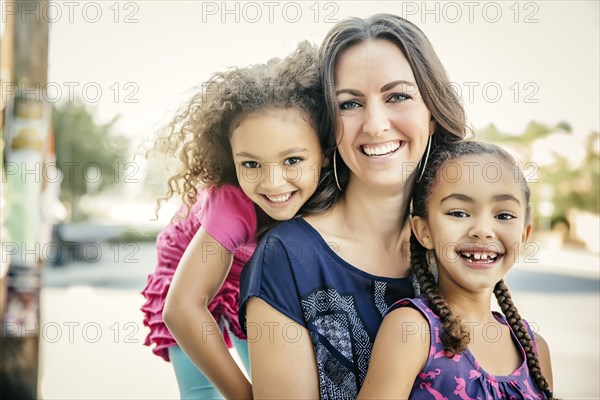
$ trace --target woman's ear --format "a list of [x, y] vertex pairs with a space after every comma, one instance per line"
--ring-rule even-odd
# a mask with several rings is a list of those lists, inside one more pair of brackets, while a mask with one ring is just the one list
[[434, 250], [433, 241], [431, 236], [429, 227], [425, 219], [418, 216], [412, 216], [410, 220], [412, 230], [420, 244], [424, 247], [429, 250]]

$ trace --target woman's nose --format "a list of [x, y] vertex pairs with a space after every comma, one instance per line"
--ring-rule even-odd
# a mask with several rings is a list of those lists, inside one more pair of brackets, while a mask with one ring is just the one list
[[382, 133], [390, 129], [390, 123], [385, 109], [383, 105], [377, 103], [373, 103], [366, 106], [365, 118], [364, 122], [363, 131], [373, 136], [378, 136]]

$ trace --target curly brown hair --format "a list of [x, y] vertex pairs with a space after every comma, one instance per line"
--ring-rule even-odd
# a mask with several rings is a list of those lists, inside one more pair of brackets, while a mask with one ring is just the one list
[[[294, 108], [300, 110], [306, 120], [318, 133], [324, 107], [324, 96], [318, 73], [318, 52], [316, 47], [305, 40], [290, 55], [283, 59], [272, 58], [268, 63], [230, 69], [226, 71], [214, 73], [184, 107], [177, 112], [163, 133], [159, 132], [151, 149], [144, 154], [159, 153], [179, 159], [181, 165], [179, 171], [168, 179], [166, 195], [157, 199], [156, 212], [162, 203], [176, 194], [180, 194], [189, 212], [198, 194], [198, 187], [219, 186], [226, 183], [238, 184], [235, 167], [229, 140], [234, 129], [247, 115], [272, 109]], [[319, 134], [321, 146], [327, 138]]]
[[[425, 295], [432, 309], [440, 318], [443, 329], [441, 339], [445, 351], [450, 357], [465, 350], [470, 342], [469, 330], [462, 322], [460, 318], [453, 313], [443, 295], [439, 290], [436, 279], [430, 269], [427, 257], [427, 249], [421, 245], [413, 232], [410, 242], [412, 273], [419, 283], [421, 293]], [[424, 171], [422, 180], [414, 187], [412, 201], [412, 215], [427, 219], [427, 199], [433, 188], [439, 170], [446, 162], [460, 157], [472, 155], [491, 154], [496, 156], [512, 168], [516, 165], [514, 159], [509, 153], [497, 146], [491, 144], [471, 141], [461, 141], [437, 148], [431, 155]], [[549, 385], [542, 373], [537, 355], [533, 345], [533, 340], [530, 336], [513, 302], [507, 286], [501, 279], [494, 287], [494, 293], [501, 309], [511, 327], [525, 350], [528, 366], [535, 383], [548, 399], [553, 398]], [[529, 221], [531, 217], [530, 199], [531, 195], [530, 189], [521, 170], [516, 168], [526, 204], [526, 220]]]

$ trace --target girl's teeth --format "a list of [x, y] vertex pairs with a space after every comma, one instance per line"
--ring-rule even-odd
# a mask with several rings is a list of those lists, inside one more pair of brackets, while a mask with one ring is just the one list
[[389, 143], [384, 145], [374, 146], [370, 146], [364, 145], [362, 146], [363, 152], [369, 156], [381, 156], [389, 154], [397, 150], [400, 146], [399, 141], [394, 143]]
[[473, 260], [483, 260], [485, 261], [490, 260], [494, 260], [499, 255], [496, 253], [491, 253], [485, 252], [481, 253], [461, 252], [461, 253], [465, 258]]
[[288, 193], [283, 195], [277, 196], [273, 196], [265, 195], [266, 198], [270, 201], [275, 203], [279, 203], [287, 201], [291, 197], [291, 193]]

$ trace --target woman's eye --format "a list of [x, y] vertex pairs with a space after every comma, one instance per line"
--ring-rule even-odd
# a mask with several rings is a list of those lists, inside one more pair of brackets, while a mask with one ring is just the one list
[[286, 159], [285, 158], [284, 165], [287, 165], [285, 166], [294, 165], [299, 163], [304, 160], [300, 157], [291, 157]]
[[242, 167], [252, 169], [261, 167], [260, 166], [260, 164], [254, 161], [243, 161], [245, 162], [241, 162]]
[[342, 102], [339, 106], [341, 110], [352, 110], [357, 108], [360, 107], [360, 104], [353, 100], [348, 100], [350, 101]]
[[502, 212], [497, 215], [496, 218], [500, 220], [511, 220], [517, 217], [513, 214], [508, 212]]
[[461, 210], [452, 210], [447, 213], [447, 215], [452, 216], [458, 218], [468, 218], [469, 216], [470, 215]]
[[396, 94], [392, 94], [388, 100], [389, 101], [395, 103], [400, 103], [410, 99], [411, 97], [405, 94], [399, 93], [394, 93]]

